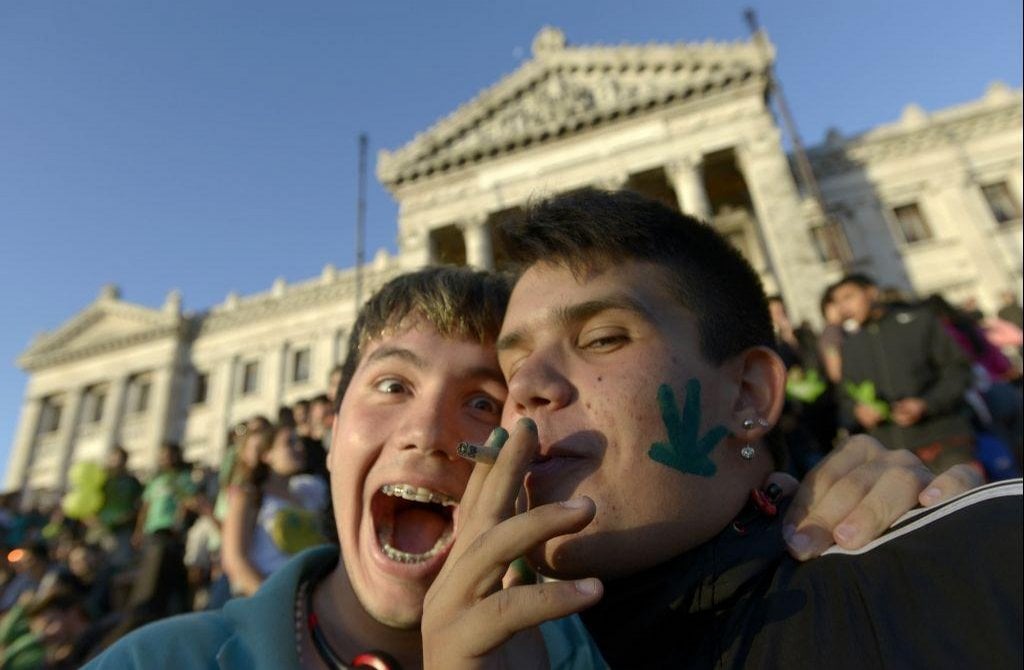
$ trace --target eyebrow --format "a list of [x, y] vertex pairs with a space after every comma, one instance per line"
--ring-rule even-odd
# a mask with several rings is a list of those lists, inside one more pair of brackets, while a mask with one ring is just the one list
[[416, 367], [421, 369], [427, 366], [426, 360], [407, 348], [383, 346], [370, 353], [366, 359], [367, 364], [391, 358], [397, 358], [408, 362]]
[[[656, 318], [643, 303], [631, 296], [624, 294], [617, 294], [604, 298], [591, 300], [576, 304], [557, 308], [553, 312], [553, 321], [559, 325], [563, 325], [581, 322], [603, 312], [611, 310], [623, 310], [631, 312], [652, 323]], [[525, 329], [516, 329], [497, 339], [496, 347], [499, 352], [520, 347], [528, 337]]]
[[[408, 362], [421, 371], [429, 367], [428, 361], [411, 350], [401, 347], [385, 346], [377, 349], [366, 358], [367, 364], [395, 358]], [[506, 382], [502, 372], [496, 368], [482, 365], [473, 367], [463, 373], [466, 379], [486, 379], [498, 382], [504, 386]]]

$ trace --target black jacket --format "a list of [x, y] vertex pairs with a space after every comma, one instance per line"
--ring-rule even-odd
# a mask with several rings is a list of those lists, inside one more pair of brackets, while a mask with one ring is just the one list
[[743, 536], [731, 528], [687, 554], [642, 574], [605, 584], [605, 595], [598, 605], [580, 615], [611, 668], [782, 668], [789, 670], [808, 668], [1014, 668], [1022, 668], [1022, 485], [1019, 479], [980, 488], [935, 508], [911, 512], [880, 538], [856, 554], [836, 549], [805, 564], [789, 558], [781, 537], [779, 517], [756, 520]]
[[845, 339], [842, 348], [842, 382], [839, 392], [843, 423], [851, 428], [857, 425], [853, 412], [854, 401], [844, 388], [847, 382], [860, 383], [869, 379], [875, 384], [877, 397], [889, 403], [909, 397], [919, 397], [927, 403], [927, 414], [915, 425], [904, 428], [886, 420], [869, 433], [891, 449], [913, 449], [956, 436], [970, 436], [970, 429], [964, 395], [971, 383], [971, 370], [968, 362], [931, 310], [923, 307], [890, 309], [877, 319], [870, 320], [857, 332]]

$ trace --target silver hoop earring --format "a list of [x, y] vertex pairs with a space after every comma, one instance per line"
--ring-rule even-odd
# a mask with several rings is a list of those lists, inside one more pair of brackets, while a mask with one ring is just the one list
[[741, 449], [740, 454], [743, 459], [748, 461], [753, 459], [756, 453], [755, 449], [752, 445], [748, 444]]

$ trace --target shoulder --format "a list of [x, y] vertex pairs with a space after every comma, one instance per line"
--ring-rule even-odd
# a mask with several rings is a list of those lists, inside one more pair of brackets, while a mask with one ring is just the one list
[[178, 616], [155, 622], [134, 631], [119, 640], [108, 649], [85, 666], [88, 670], [163, 668], [173, 669], [212, 668], [218, 667], [216, 659], [218, 651], [234, 632], [231, 620], [217, 612], [204, 612]]
[[300, 474], [292, 477], [289, 481], [289, 489], [301, 502], [305, 508], [317, 508], [326, 505], [328, 493], [328, 488], [326, 482], [320, 476], [308, 474]]

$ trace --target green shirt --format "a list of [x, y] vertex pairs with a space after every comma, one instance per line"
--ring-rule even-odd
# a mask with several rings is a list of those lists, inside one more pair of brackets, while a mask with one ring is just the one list
[[179, 508], [195, 491], [195, 487], [187, 470], [173, 472], [160, 472], [146, 486], [142, 496], [148, 507], [143, 529], [145, 534], [151, 534], [161, 530], [174, 530], [177, 524]]
[[109, 529], [116, 529], [132, 523], [135, 519], [137, 503], [142, 492], [143, 488], [137, 479], [129, 474], [122, 474], [107, 479], [103, 487], [104, 503], [98, 514], [99, 521]]

